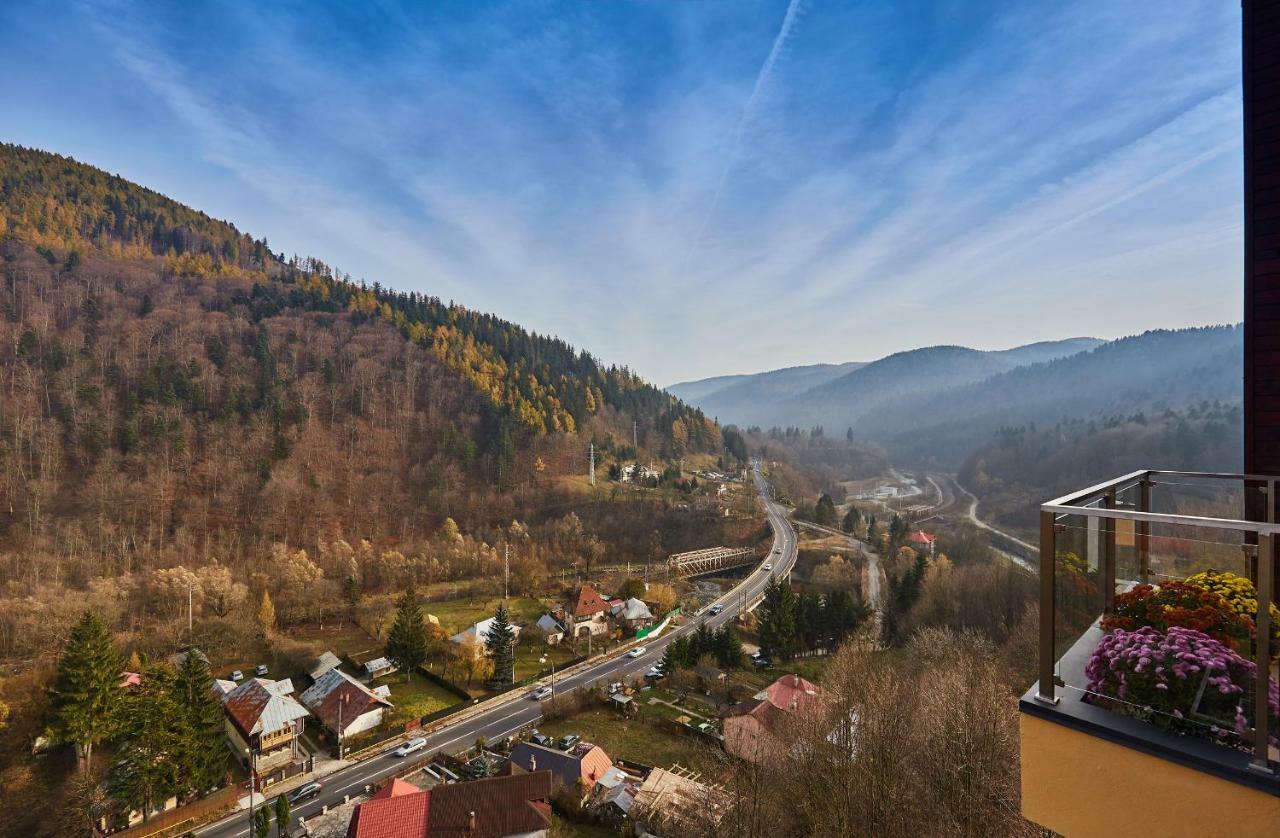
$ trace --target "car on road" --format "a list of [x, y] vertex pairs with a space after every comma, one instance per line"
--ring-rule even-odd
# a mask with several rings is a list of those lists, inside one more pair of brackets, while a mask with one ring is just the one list
[[324, 787], [318, 782], [313, 781], [303, 785], [288, 794], [287, 799], [290, 804], [294, 804], [313, 799], [319, 795]]
[[534, 690], [530, 693], [530, 697], [534, 700], [541, 701], [552, 697], [554, 693], [553, 688], [549, 686], [543, 686]]
[[545, 747], [551, 748], [555, 746], [555, 742], [554, 738], [541, 733], [535, 729], [530, 736], [530, 741], [534, 744]]
[[576, 734], [567, 734], [559, 739], [557, 744], [560, 749], [564, 751], [567, 751], [573, 748], [582, 738]]
[[230, 678], [233, 682], [238, 682], [244, 679], [243, 672], [239, 670], [236, 670], [231, 673]]
[[264, 676], [268, 675], [269, 671], [268, 666], [264, 664], [259, 664], [255, 669], [255, 676]]
[[641, 646], [631, 650], [627, 653], [628, 657], [635, 659], [640, 657], [647, 653], [647, 647]]
[[772, 571], [773, 567], [772, 563], [765, 563], [763, 566], [763, 570], [767, 572]]
[[415, 738], [409, 740], [404, 743], [394, 751], [395, 756], [400, 757], [404, 757], [421, 750], [425, 749], [428, 741], [424, 738]]
[[718, 604], [712, 606], [709, 610], [709, 614], [713, 616], [720, 614], [723, 610], [723, 606]]

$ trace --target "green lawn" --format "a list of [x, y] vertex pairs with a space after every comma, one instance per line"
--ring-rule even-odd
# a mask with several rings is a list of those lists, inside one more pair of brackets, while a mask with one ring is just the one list
[[[501, 598], [485, 600], [478, 599], [474, 600], [462, 599], [425, 603], [422, 610], [437, 617], [442, 628], [451, 635], [458, 633], [477, 622], [493, 615]], [[539, 600], [527, 597], [509, 599], [508, 606], [513, 622], [523, 626], [532, 624], [547, 611], [547, 605]]]
[[585, 711], [569, 719], [541, 724], [539, 731], [556, 738], [572, 732], [604, 749], [612, 759], [622, 758], [649, 765], [668, 768], [674, 763], [700, 771], [709, 776], [718, 776], [724, 765], [725, 757], [723, 752], [697, 739], [665, 730], [645, 717], [655, 709], [646, 704], [648, 693], [636, 694], [641, 705], [640, 716], [630, 720], [621, 719], [615, 711], [603, 708]]
[[395, 707], [389, 718], [393, 723], [399, 724], [451, 706], [459, 702], [459, 698], [436, 684], [419, 675], [407, 683], [401, 673], [394, 673], [372, 681], [371, 686], [389, 685], [391, 689], [390, 700]]

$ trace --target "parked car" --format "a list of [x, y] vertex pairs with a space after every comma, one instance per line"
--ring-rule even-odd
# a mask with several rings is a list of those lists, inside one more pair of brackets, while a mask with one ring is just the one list
[[704, 734], [716, 735], [716, 729], [712, 724], [704, 722], [697, 725], [697, 729]]
[[321, 784], [317, 782], [308, 782], [288, 794], [287, 798], [290, 804], [294, 804], [313, 799], [319, 795], [323, 788]]
[[551, 737], [534, 730], [531, 735], [530, 740], [534, 744], [550, 748], [555, 746], [555, 740]]
[[753, 664], [758, 668], [767, 668], [772, 665], [770, 659], [762, 656], [753, 658]]
[[395, 756], [400, 757], [404, 757], [421, 750], [425, 749], [428, 741], [424, 738], [415, 738], [405, 742], [394, 751]]
[[558, 747], [562, 750], [567, 751], [573, 748], [582, 738], [576, 734], [567, 734], [558, 740]]
[[242, 681], [244, 676], [241, 670], [236, 670], [231, 673], [230, 678], [233, 682], [237, 682]]
[[541, 701], [552, 697], [554, 693], [553, 688], [549, 686], [543, 686], [534, 690], [530, 693], [530, 697], [534, 700]]
[[255, 676], [265, 676], [269, 674], [269, 670], [267, 665], [263, 664], [259, 664], [255, 669]]
[[647, 652], [647, 647], [641, 646], [631, 650], [626, 654], [631, 658], [638, 658], [642, 656]]
[[644, 677], [648, 679], [655, 679], [662, 678], [664, 674], [660, 665], [654, 665], [647, 670]]

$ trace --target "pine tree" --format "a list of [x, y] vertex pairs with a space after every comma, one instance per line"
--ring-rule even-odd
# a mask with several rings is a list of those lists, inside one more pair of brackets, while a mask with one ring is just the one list
[[824, 492], [819, 497], [815, 504], [814, 515], [815, 522], [824, 526], [831, 526], [835, 524], [836, 520], [836, 512], [833, 500], [828, 494]]
[[347, 606], [349, 615], [354, 619], [362, 594], [359, 582], [353, 574], [349, 574], [343, 581], [343, 595], [345, 603]]
[[276, 612], [268, 592], [264, 589], [256, 617], [256, 623], [260, 638], [269, 639], [275, 633], [276, 619]]
[[272, 816], [272, 809], [270, 805], [264, 802], [262, 806], [253, 814], [254, 826], [254, 834], [260, 838], [265, 838], [270, 835]]
[[794, 655], [796, 644], [796, 599], [790, 585], [775, 579], [766, 587], [763, 600], [759, 608], [759, 634], [762, 651], [766, 657], [788, 660]]
[[842, 528], [844, 532], [851, 534], [856, 533], [861, 517], [859, 510], [854, 506], [851, 505], [842, 522]]
[[713, 653], [716, 647], [716, 640], [713, 632], [704, 621], [697, 628], [691, 638], [691, 656], [695, 661], [703, 655]]
[[212, 679], [207, 660], [201, 652], [193, 647], [188, 649], [176, 675], [174, 686], [175, 698], [185, 721], [185, 739], [184, 776], [191, 790], [202, 795], [219, 786], [225, 778], [229, 752], [225, 745], [222, 703], [210, 688]]
[[744, 652], [742, 644], [734, 628], [731, 624], [723, 627], [716, 635], [715, 657], [719, 666], [725, 669], [740, 667]]
[[144, 670], [140, 684], [129, 693], [124, 708], [119, 758], [107, 777], [107, 791], [113, 799], [127, 807], [143, 813], [144, 818], [163, 801], [182, 790], [190, 778], [183, 778], [182, 755], [186, 749], [187, 733], [184, 715], [175, 699], [176, 673], [167, 665], [151, 665]]
[[79, 767], [83, 770], [89, 767], [94, 745], [113, 737], [117, 729], [124, 695], [121, 685], [121, 659], [105, 626], [92, 612], [86, 611], [72, 630], [59, 663], [52, 696], [53, 729], [58, 739], [75, 745]]
[[514, 649], [515, 633], [511, 625], [505, 602], [500, 602], [496, 610], [493, 621], [485, 635], [485, 644], [492, 659], [494, 670], [488, 684], [489, 689], [498, 690], [511, 685], [514, 681]]
[[414, 588], [410, 586], [399, 599], [394, 622], [388, 636], [384, 652], [409, 679], [414, 671], [425, 662], [427, 651], [427, 634], [423, 614]]

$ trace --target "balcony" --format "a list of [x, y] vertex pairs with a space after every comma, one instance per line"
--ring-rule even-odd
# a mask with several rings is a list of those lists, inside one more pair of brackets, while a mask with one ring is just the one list
[[1039, 681], [1020, 700], [1023, 815], [1063, 835], [1275, 835], [1280, 819], [1280, 716], [1276, 661], [1280, 648], [1280, 614], [1274, 607], [1276, 552], [1275, 477], [1142, 470], [1063, 497], [1041, 506]]

